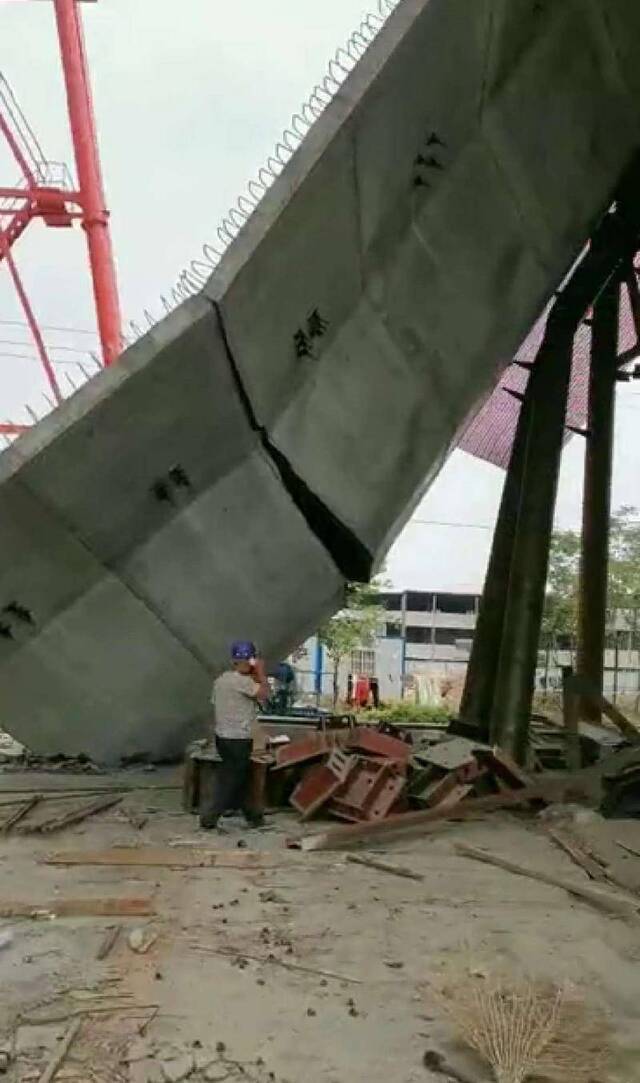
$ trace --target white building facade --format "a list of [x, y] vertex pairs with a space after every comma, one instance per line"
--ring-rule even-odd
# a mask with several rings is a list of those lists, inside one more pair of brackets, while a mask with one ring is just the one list
[[[346, 696], [349, 675], [377, 677], [381, 700], [386, 702], [399, 700], [418, 683], [425, 681], [460, 687], [465, 678], [480, 602], [480, 595], [429, 591], [384, 592], [378, 599], [388, 615], [372, 645], [359, 647], [340, 663], [338, 678], [340, 699]], [[617, 610], [610, 616], [604, 663], [604, 694], [610, 698], [640, 694], [640, 610]], [[298, 698], [309, 701], [331, 698], [333, 685], [332, 663], [316, 637], [311, 637], [292, 657], [297, 676]], [[567, 637], [558, 637], [555, 643], [543, 643], [539, 654], [536, 684], [538, 690], [555, 690], [561, 687], [563, 666], [575, 665], [575, 654]]]

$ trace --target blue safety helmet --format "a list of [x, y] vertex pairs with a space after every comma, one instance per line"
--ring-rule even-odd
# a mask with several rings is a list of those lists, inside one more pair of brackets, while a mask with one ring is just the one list
[[250, 641], [234, 641], [231, 646], [231, 657], [233, 661], [249, 661], [257, 656], [257, 652], [255, 644]]

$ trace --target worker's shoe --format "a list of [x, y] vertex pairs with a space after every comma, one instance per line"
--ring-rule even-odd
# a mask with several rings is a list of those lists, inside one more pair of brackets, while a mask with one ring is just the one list
[[265, 819], [263, 813], [248, 811], [244, 811], [245, 819], [249, 827], [254, 828], [259, 828], [265, 826]]
[[214, 830], [219, 827], [219, 816], [209, 814], [205, 814], [200, 817], [200, 827], [205, 830]]

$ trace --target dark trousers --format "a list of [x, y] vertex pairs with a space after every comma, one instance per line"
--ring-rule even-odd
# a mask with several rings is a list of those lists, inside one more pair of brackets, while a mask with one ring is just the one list
[[216, 746], [221, 759], [215, 773], [214, 798], [212, 807], [207, 812], [207, 818], [216, 818], [226, 811], [239, 809], [251, 816], [250, 797], [250, 761], [252, 750], [252, 739], [227, 738], [216, 736]]

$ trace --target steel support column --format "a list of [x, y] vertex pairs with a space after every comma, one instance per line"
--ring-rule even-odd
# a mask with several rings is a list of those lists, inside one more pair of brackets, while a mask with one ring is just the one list
[[480, 607], [476, 623], [459, 714], [463, 720], [477, 726], [479, 739], [489, 740], [489, 728], [507, 597], [511, 562], [520, 500], [530, 409], [532, 382], [530, 376], [520, 410], [514, 441], [504, 483], [499, 511], [494, 531], [492, 547], [484, 583]]
[[521, 763], [524, 759], [542, 613], [558, 473], [564, 433], [566, 406], [571, 367], [574, 333], [585, 308], [570, 317], [560, 298], [549, 317], [544, 339], [530, 379], [531, 396], [520, 498], [502, 628], [502, 634], [491, 715], [490, 738], [513, 754]]
[[526, 753], [556, 491], [564, 431], [574, 335], [581, 319], [622, 263], [635, 252], [640, 221], [640, 200], [637, 196], [640, 162], [637, 157], [621, 181], [616, 209], [605, 216], [595, 232], [590, 247], [558, 295], [551, 310], [531, 378], [531, 404], [520, 501], [490, 725], [491, 738], [523, 763]]
[[[620, 302], [620, 282], [613, 278], [603, 290], [594, 307], [592, 329], [587, 435], [585, 462], [578, 623], [577, 674], [587, 679], [600, 696], [603, 692], [603, 668], [607, 595], [608, 559], [615, 400]], [[601, 716], [600, 706], [592, 698], [581, 696], [579, 709], [581, 717], [599, 721]]]

